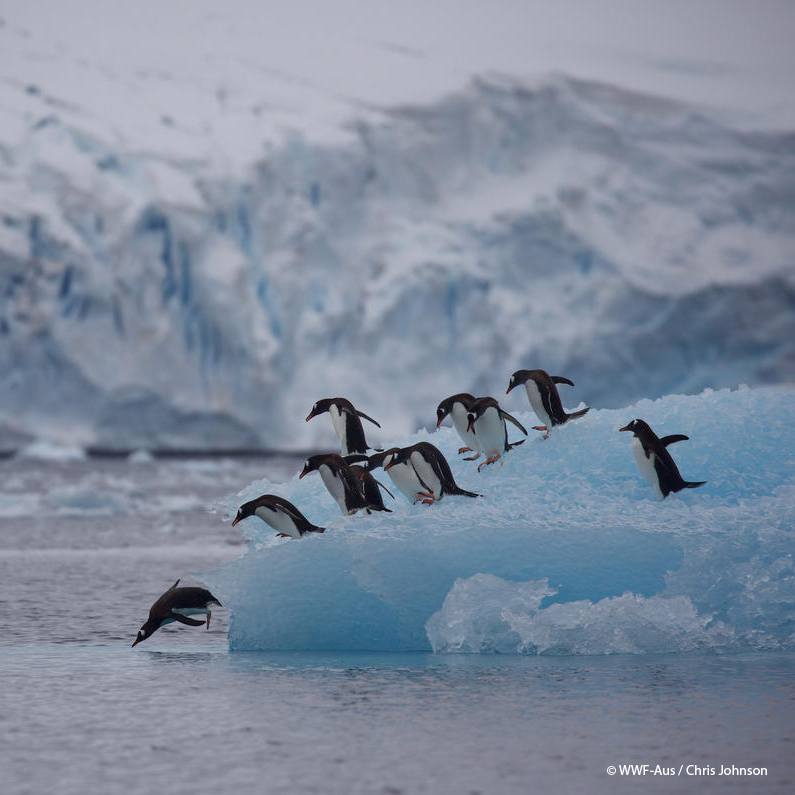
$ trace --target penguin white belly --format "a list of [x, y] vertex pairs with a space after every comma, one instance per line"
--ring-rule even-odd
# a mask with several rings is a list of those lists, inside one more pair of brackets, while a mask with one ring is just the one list
[[332, 420], [332, 424], [341, 444], [341, 455], [346, 457], [349, 453], [347, 446], [347, 414], [338, 410], [337, 406], [332, 404], [329, 408], [329, 413]]
[[348, 509], [345, 502], [345, 490], [343, 482], [331, 468], [325, 465], [320, 465], [319, 471], [324, 484], [331, 495], [337, 502], [344, 516], [348, 514]]
[[468, 413], [463, 404], [457, 402], [453, 404], [450, 415], [454, 427], [462, 440], [468, 446], [475, 452], [481, 453], [479, 442], [475, 433], [467, 430], [468, 422], [467, 415]]
[[489, 456], [503, 454], [505, 446], [505, 424], [497, 409], [489, 406], [473, 426], [481, 447], [482, 452]]
[[421, 453], [414, 451], [410, 457], [410, 461], [418, 477], [431, 491], [435, 499], [439, 500], [442, 496], [442, 486], [440, 480], [428, 462]]
[[410, 502], [414, 503], [417, 499], [417, 492], [423, 490], [422, 485], [419, 480], [413, 466], [408, 463], [398, 463], [388, 469], [388, 473], [396, 487], [402, 492]]
[[541, 423], [545, 425], [550, 431], [552, 428], [552, 422], [545, 408], [541, 394], [537, 384], [531, 377], [525, 383], [526, 390], [530, 404], [534, 412], [537, 416]]
[[278, 532], [280, 532], [295, 538], [299, 538], [300, 534], [292, 518], [287, 514], [280, 510], [275, 512], [262, 506], [256, 509], [255, 514], [267, 524]]
[[651, 484], [659, 501], [664, 498], [659, 485], [659, 479], [654, 466], [654, 454], [647, 457], [641, 442], [637, 437], [633, 437], [632, 448], [638, 468], [643, 477]]

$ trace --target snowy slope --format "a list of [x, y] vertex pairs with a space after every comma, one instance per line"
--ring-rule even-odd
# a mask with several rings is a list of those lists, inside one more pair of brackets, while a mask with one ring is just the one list
[[498, 394], [515, 368], [540, 366], [575, 380], [581, 400], [604, 407], [672, 391], [795, 380], [795, 141], [784, 73], [793, 58], [782, 32], [790, 7], [769, 2], [750, 35], [744, 4], [721, 4], [722, 32], [711, 31], [712, 2], [677, 24], [649, 6], [630, 12], [618, 1], [596, 20], [581, 2], [556, 13], [526, 4], [474, 4], [463, 13], [443, 2], [427, 13], [410, 5], [398, 13], [373, 4], [298, 4], [288, 11], [269, 4], [233, 3], [222, 13], [209, 3], [139, 4], [127, 11], [84, 0], [78, 5], [34, 2], [2, 13], [0, 110], [0, 444], [11, 447], [30, 436], [109, 446], [305, 446], [333, 441], [327, 424], [301, 421], [316, 398], [343, 393], [395, 434], [430, 423], [438, 400], [459, 390]]
[[[245, 556], [201, 577], [231, 611], [229, 638], [231, 649], [346, 649], [581, 654], [791, 649], [795, 640], [795, 572], [794, 394], [788, 391], [739, 389], [646, 400], [622, 409], [596, 410], [559, 428], [545, 441], [538, 434], [506, 455], [504, 462], [477, 472], [476, 463], [457, 460], [458, 437], [451, 428], [400, 440], [399, 445], [427, 437], [446, 454], [458, 484], [483, 495], [475, 499], [449, 496], [433, 506], [411, 505], [398, 494], [391, 514], [342, 517], [317, 475], [281, 483], [255, 482], [220, 502], [218, 510], [229, 523], [240, 504], [263, 493], [275, 493], [292, 501], [310, 520], [326, 527], [325, 533], [295, 541], [281, 539], [257, 517], [238, 524], [250, 544]], [[661, 436], [679, 432], [691, 437], [668, 448], [686, 480], [707, 480], [703, 487], [674, 493], [660, 503], [636, 467], [629, 434], [617, 431], [635, 417], [644, 418]], [[519, 412], [518, 417], [528, 427], [535, 417]]]

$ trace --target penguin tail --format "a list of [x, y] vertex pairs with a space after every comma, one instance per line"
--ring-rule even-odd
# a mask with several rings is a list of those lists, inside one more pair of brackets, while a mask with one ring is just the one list
[[567, 420], [575, 419], [584, 416], [590, 409], [590, 407], [583, 408], [584, 409], [567, 414]]
[[477, 497], [481, 496], [480, 494], [465, 490], [461, 488], [456, 486], [455, 489], [447, 493], [454, 495], [472, 497]]
[[707, 481], [697, 482], [690, 482], [684, 481], [682, 488], [696, 488], [701, 486], [707, 483]]
[[311, 526], [307, 528], [306, 532], [324, 533], [325, 529], [324, 527], [316, 526]]
[[523, 439], [522, 439], [520, 440], [512, 443], [508, 443], [505, 450], [509, 450], [522, 444], [527, 440]]

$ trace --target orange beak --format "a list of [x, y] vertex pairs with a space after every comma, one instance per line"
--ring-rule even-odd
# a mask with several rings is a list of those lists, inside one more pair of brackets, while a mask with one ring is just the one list
[[242, 518], [238, 516], [233, 520], [232, 524], [233, 528], [241, 519]]
[[626, 431], [631, 431], [632, 429], [628, 426], [622, 428], [621, 429], [620, 427], [619, 432]]

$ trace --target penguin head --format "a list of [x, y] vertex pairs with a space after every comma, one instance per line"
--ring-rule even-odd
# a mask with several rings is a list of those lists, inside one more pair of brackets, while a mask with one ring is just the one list
[[332, 454], [316, 454], [306, 459], [302, 472], [299, 475], [299, 479], [312, 472], [317, 471], [322, 464], [326, 464], [333, 467], [339, 466], [339, 462], [346, 463], [340, 456]]
[[651, 431], [650, 426], [643, 420], [636, 418], [629, 423], [624, 427], [620, 428], [619, 431], [630, 431], [636, 436], [644, 435]]
[[240, 506], [235, 517], [231, 525], [234, 526], [245, 518], [255, 515], [256, 509], [262, 505], [268, 495], [262, 495], [254, 500], [245, 503]]
[[139, 643], [150, 637], [160, 626], [160, 622], [155, 620], [149, 619], [143, 625], [139, 631], [135, 640], [132, 645], [133, 648]]
[[437, 429], [441, 424], [444, 419], [452, 410], [455, 403], [459, 402], [467, 408], [476, 400], [470, 393], [460, 393], [451, 396], [440, 402], [436, 410], [437, 416]]
[[[399, 448], [395, 447], [376, 453], [368, 457], [364, 463], [365, 470], [370, 472], [375, 469], [387, 465], [392, 458], [394, 454], [398, 452]], [[362, 473], [360, 477], [365, 477]]]
[[388, 452], [389, 454], [384, 460], [384, 470], [387, 471], [394, 466], [402, 463], [406, 463], [409, 459], [411, 454], [411, 448], [393, 448]]
[[329, 411], [329, 409], [334, 399], [326, 398], [327, 399], [322, 399], [315, 402], [310, 412], [306, 418], [306, 422], [318, 415]]
[[518, 370], [510, 377], [509, 385], [506, 394], [510, 393], [512, 389], [525, 383], [530, 378], [532, 378], [532, 372], [527, 370]]
[[468, 432], [472, 431], [474, 424], [479, 417], [472, 411], [467, 413], [467, 430]]

